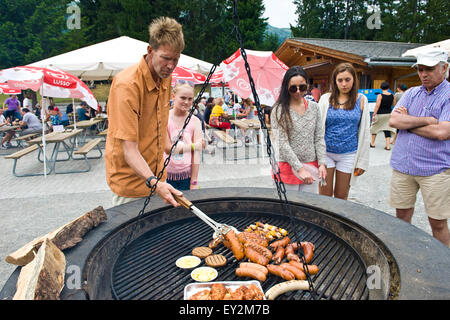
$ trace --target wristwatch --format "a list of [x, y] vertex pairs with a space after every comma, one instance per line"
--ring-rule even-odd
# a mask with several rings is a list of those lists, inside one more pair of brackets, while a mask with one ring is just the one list
[[158, 178], [155, 176], [150, 176], [145, 182], [148, 188], [152, 188], [152, 185], [150, 184], [151, 180], [156, 179]]
[[195, 180], [193, 181], [191, 181], [191, 185], [197, 185], [197, 181]]

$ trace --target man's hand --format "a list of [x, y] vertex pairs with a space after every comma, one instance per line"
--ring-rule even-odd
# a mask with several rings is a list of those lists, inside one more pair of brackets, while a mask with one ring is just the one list
[[[163, 200], [166, 204], [171, 204], [175, 207], [179, 207], [181, 205], [174, 199], [173, 194], [174, 194], [181, 197], [183, 194], [182, 192], [176, 189], [171, 185], [168, 183], [159, 181], [157, 185], [156, 192]], [[156, 184], [156, 180], [151, 180], [155, 181]]]
[[363, 174], [365, 171], [364, 169], [359, 168], [355, 168], [354, 173], [355, 176], [359, 176]]

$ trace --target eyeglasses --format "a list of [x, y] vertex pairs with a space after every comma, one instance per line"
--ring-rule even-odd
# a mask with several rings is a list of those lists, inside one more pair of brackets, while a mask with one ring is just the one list
[[307, 85], [305, 84], [300, 84], [299, 86], [295, 85], [290, 86], [288, 89], [289, 92], [292, 93], [296, 93], [298, 89], [301, 92], [303, 92], [307, 90]]

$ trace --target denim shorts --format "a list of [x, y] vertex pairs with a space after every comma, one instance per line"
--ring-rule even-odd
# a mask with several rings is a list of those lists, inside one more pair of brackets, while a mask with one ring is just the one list
[[181, 180], [173, 180], [167, 179], [166, 182], [173, 186], [176, 189], [181, 191], [182, 190], [190, 190], [190, 183], [191, 179], [189, 176], [189, 178]]

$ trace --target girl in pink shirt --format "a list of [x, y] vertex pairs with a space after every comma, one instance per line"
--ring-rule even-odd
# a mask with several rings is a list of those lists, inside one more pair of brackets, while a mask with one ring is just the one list
[[[182, 190], [198, 189], [197, 181], [200, 161], [200, 151], [205, 148], [205, 143], [203, 140], [201, 124], [200, 120], [196, 117], [192, 116], [180, 139], [167, 167], [167, 182], [177, 189]], [[167, 136], [165, 144], [165, 158], [167, 158], [171, 148], [183, 126], [185, 121], [192, 106], [194, 98], [194, 88], [187, 84], [177, 84], [173, 90], [173, 108], [169, 111], [169, 116]]]

